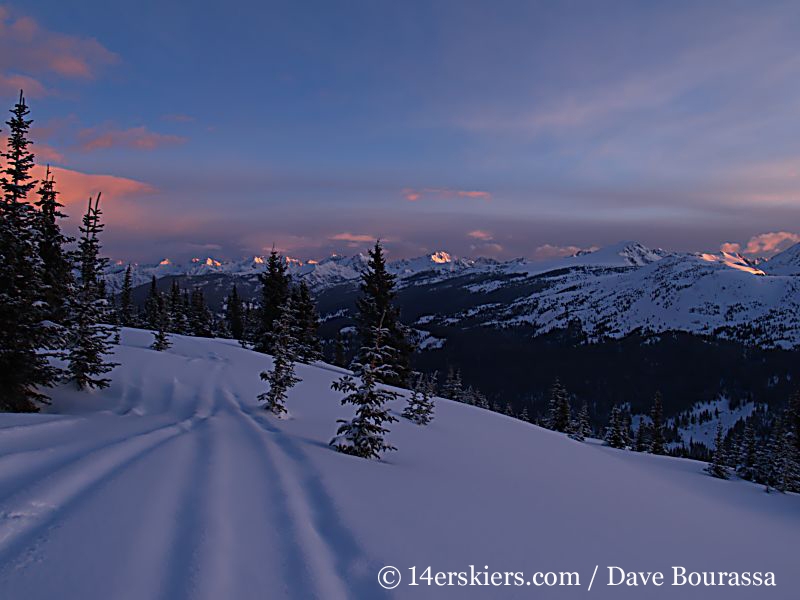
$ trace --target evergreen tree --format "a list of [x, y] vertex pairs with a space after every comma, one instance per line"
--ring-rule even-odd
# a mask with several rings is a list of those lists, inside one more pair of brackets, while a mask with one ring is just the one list
[[191, 293], [190, 308], [190, 324], [192, 335], [199, 337], [211, 337], [213, 332], [212, 320], [212, 316], [205, 302], [203, 291], [199, 288], [194, 288]]
[[756, 476], [757, 463], [758, 455], [755, 431], [749, 419], [745, 424], [744, 432], [739, 447], [737, 466], [737, 471], [740, 477], [747, 480], [753, 480]]
[[28, 194], [36, 186], [30, 174], [35, 159], [29, 148], [31, 142], [28, 136], [32, 121], [27, 118], [29, 111], [21, 91], [19, 101], [11, 111], [6, 151], [0, 154], [7, 164], [0, 172], [0, 186], [3, 192], [0, 213], [0, 410], [16, 412], [37, 412], [39, 403], [49, 403], [48, 397], [40, 391], [42, 387], [52, 386], [60, 372], [49, 364], [45, 350], [58, 344], [45, 321], [50, 311], [46, 299], [42, 263], [39, 251], [38, 214], [28, 200]]
[[413, 387], [406, 406], [402, 414], [403, 417], [410, 420], [418, 425], [426, 425], [433, 420], [434, 404], [434, 396], [433, 389], [435, 385], [435, 377], [417, 373], [413, 379]]
[[720, 479], [728, 479], [728, 473], [726, 465], [726, 458], [724, 446], [724, 437], [722, 424], [719, 420], [715, 437], [715, 448], [712, 461], [706, 469], [709, 474]]
[[463, 401], [463, 395], [464, 391], [460, 371], [455, 369], [451, 366], [449, 366], [447, 376], [444, 384], [442, 388], [442, 394], [444, 398], [457, 401]]
[[557, 377], [550, 389], [549, 400], [548, 428], [556, 431], [565, 432], [569, 432], [571, 421], [571, 410], [567, 392]]
[[[371, 352], [375, 344], [373, 337], [378, 326], [386, 332], [382, 343], [392, 348], [395, 362], [392, 369], [381, 376], [392, 377], [388, 379], [381, 379], [382, 383], [403, 387], [410, 373], [410, 359], [413, 351], [406, 328], [400, 321], [400, 311], [394, 304], [395, 294], [395, 276], [388, 272], [381, 242], [377, 241], [373, 249], [369, 251], [367, 267], [361, 275], [360, 296], [357, 301], [358, 314], [357, 319], [362, 351]], [[360, 361], [365, 362], [367, 357], [361, 356]]]
[[232, 337], [237, 340], [242, 340], [244, 336], [244, 318], [242, 301], [238, 293], [237, 286], [234, 284], [231, 292], [227, 299], [225, 313], [228, 327]]
[[160, 303], [160, 293], [158, 289], [156, 276], [152, 275], [151, 281], [147, 297], [145, 301], [144, 312], [145, 323], [143, 324], [149, 329], [154, 330], [158, 328], [158, 323], [160, 316], [159, 301]]
[[625, 433], [624, 417], [621, 408], [617, 405], [613, 405], [609, 420], [609, 424], [606, 429], [605, 440], [607, 444], [611, 447], [620, 449], [624, 448], [628, 445]]
[[353, 366], [354, 376], [344, 376], [332, 384], [332, 389], [345, 394], [341, 404], [352, 404], [357, 407], [355, 416], [350, 421], [338, 420], [339, 426], [336, 437], [331, 440], [331, 445], [341, 452], [365, 458], [380, 458], [383, 452], [397, 449], [385, 441], [384, 435], [389, 431], [384, 425], [398, 420], [387, 410], [386, 403], [396, 398], [398, 393], [378, 386], [380, 381], [393, 380], [397, 375], [393, 367], [397, 363], [396, 350], [387, 340], [391, 340], [391, 332], [383, 326], [383, 318], [370, 333], [371, 347], [362, 349]]
[[318, 332], [319, 326], [319, 318], [315, 304], [312, 298], [308, 286], [302, 281], [294, 287], [291, 294], [294, 311], [295, 325], [297, 330], [298, 348], [298, 358], [301, 362], [310, 363], [322, 359], [321, 345]]
[[163, 303], [166, 314], [166, 318], [169, 324], [169, 331], [173, 333], [185, 335], [189, 333], [188, 318], [184, 309], [182, 295], [180, 286], [177, 280], [173, 279], [171, 283], [169, 295]]
[[293, 311], [293, 303], [290, 297], [285, 302], [273, 333], [274, 338], [271, 344], [273, 355], [273, 368], [260, 374], [261, 379], [269, 383], [269, 390], [258, 396], [258, 400], [265, 403], [266, 409], [279, 416], [287, 412], [285, 405], [289, 390], [301, 380], [295, 375], [294, 367], [297, 357], [297, 331]]
[[78, 248], [79, 280], [70, 308], [70, 327], [71, 343], [68, 355], [68, 372], [70, 380], [74, 381], [79, 389], [108, 387], [110, 379], [101, 377], [116, 365], [105, 360], [105, 356], [110, 352], [111, 346], [110, 338], [112, 333], [107, 325], [103, 323], [107, 315], [107, 301], [102, 292], [101, 274], [107, 261], [100, 257], [100, 244], [98, 235], [104, 227], [100, 219], [102, 213], [99, 207], [100, 193], [93, 204], [91, 197], [80, 228], [81, 235]]
[[520, 416], [520, 420], [527, 422], [531, 422], [531, 420], [529, 412], [527, 406], [525, 406]]
[[55, 188], [55, 182], [48, 166], [44, 178], [37, 193], [40, 198], [36, 203], [38, 209], [36, 221], [39, 259], [42, 267], [42, 281], [45, 301], [47, 305], [47, 318], [58, 323], [63, 323], [67, 317], [65, 305], [71, 293], [73, 283], [71, 255], [63, 248], [73, 240], [62, 233], [59, 221], [66, 216], [59, 210], [64, 207], [57, 199], [58, 193]]
[[171, 347], [172, 344], [168, 334], [171, 329], [169, 308], [162, 295], [159, 295], [158, 301], [159, 307], [158, 327], [154, 334], [154, 340], [151, 349], [158, 351], [164, 351]]
[[646, 423], [642, 417], [636, 432], [635, 447], [636, 452], [646, 452], [650, 446], [648, 442], [648, 427]]
[[650, 429], [651, 433], [651, 439], [650, 452], [654, 454], [661, 455], [666, 454], [665, 445], [662, 397], [660, 392], [656, 392], [653, 405], [651, 412], [651, 416], [652, 424]]
[[123, 281], [120, 297], [119, 321], [121, 326], [126, 327], [133, 327], [136, 323], [133, 301], [132, 300], [132, 274], [131, 265], [129, 264], [126, 269]]
[[287, 272], [286, 264], [282, 256], [273, 248], [267, 261], [266, 272], [259, 274], [259, 280], [262, 286], [261, 293], [260, 322], [255, 333], [254, 350], [265, 353], [270, 353], [272, 349], [272, 343], [274, 336], [275, 325], [281, 314], [282, 309], [289, 295], [290, 276]]
[[582, 440], [588, 437], [592, 437], [593, 433], [591, 426], [588, 407], [587, 403], [584, 401], [578, 413], [577, 418], [572, 427], [573, 434], [577, 439]]
[[343, 334], [338, 330], [334, 344], [334, 354], [333, 361], [334, 365], [344, 368], [346, 367], [346, 352]]

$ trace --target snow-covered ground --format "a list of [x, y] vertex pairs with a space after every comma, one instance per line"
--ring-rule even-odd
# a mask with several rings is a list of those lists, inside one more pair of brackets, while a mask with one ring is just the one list
[[[161, 354], [148, 349], [150, 333], [125, 329], [110, 390], [92, 394], [56, 389], [51, 415], [0, 415], [0, 599], [110, 599], [419, 598], [585, 598], [594, 567], [600, 565], [589, 598], [797, 598], [800, 591], [797, 546], [800, 535], [800, 497], [764, 492], [761, 487], [740, 481], [721, 481], [702, 474], [702, 463], [612, 450], [595, 443], [582, 443], [499, 414], [441, 400], [433, 424], [422, 428], [404, 420], [392, 425], [390, 441], [400, 449], [378, 463], [338, 454], [327, 447], [338, 419], [352, 415], [329, 386], [342, 370], [324, 365], [297, 367], [303, 381], [290, 394], [288, 420], [275, 420], [254, 404], [263, 386], [257, 375], [271, 360], [228, 341], [174, 337], [174, 347]], [[410, 569], [468, 572], [471, 566], [500, 572], [578, 571], [580, 588], [408, 586]], [[774, 571], [778, 587], [671, 587], [672, 565], [692, 571]], [[634, 571], [663, 571], [668, 582], [662, 587], [607, 587], [607, 566]], [[378, 571], [388, 564], [399, 568], [404, 581], [388, 593], [378, 585]]]

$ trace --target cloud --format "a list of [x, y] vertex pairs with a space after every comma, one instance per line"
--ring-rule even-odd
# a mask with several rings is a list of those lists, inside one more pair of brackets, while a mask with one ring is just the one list
[[474, 230], [467, 233], [468, 237], [479, 240], [484, 241], [489, 241], [493, 240], [493, 236], [490, 232], [482, 230]]
[[98, 72], [104, 67], [118, 62], [119, 57], [93, 38], [73, 36], [48, 30], [43, 27], [34, 19], [28, 16], [12, 14], [11, 10], [5, 7], [0, 7], [0, 91], [6, 94], [8, 85], [24, 83], [22, 87], [30, 96], [41, 95], [46, 91], [37, 78], [50, 74], [63, 79], [89, 80], [95, 78]]
[[537, 246], [533, 253], [533, 257], [537, 259], [544, 259], [562, 257], [573, 256], [583, 248], [571, 245], [562, 246], [547, 244]]
[[756, 254], [761, 255], [774, 254], [781, 251], [794, 244], [800, 242], [800, 235], [789, 232], [782, 231], [774, 232], [764, 233], [751, 237], [743, 251], [746, 254]]
[[[154, 193], [155, 189], [148, 184], [139, 181], [111, 175], [89, 174], [73, 170], [57, 167], [51, 167], [51, 172], [56, 181], [56, 188], [59, 192], [59, 198], [66, 206], [75, 205], [82, 207], [89, 197], [101, 192], [105, 200], [114, 200]], [[35, 179], [42, 180], [45, 174], [45, 167], [38, 165], [33, 168], [32, 174]]]
[[741, 250], [741, 246], [739, 243], [728, 242], [721, 244], [720, 250], [727, 253], [732, 254], [738, 254]]
[[338, 233], [333, 235], [329, 237], [330, 240], [339, 241], [344, 241], [354, 243], [367, 243], [374, 242], [377, 238], [371, 235], [359, 234], [354, 234], [347, 232], [343, 233]]
[[0, 94], [7, 95], [12, 95], [16, 96], [20, 90], [24, 90], [26, 97], [40, 97], [44, 95], [46, 91], [44, 85], [39, 81], [29, 76], [14, 74], [5, 74], [0, 71]]
[[487, 201], [492, 201], [492, 196], [489, 192], [483, 191], [461, 190], [446, 188], [426, 188], [420, 189], [406, 188], [402, 190], [403, 197], [410, 202], [418, 201], [426, 197], [442, 200], [450, 199], [467, 198], [481, 199]]
[[124, 130], [96, 128], [98, 127], [88, 128], [78, 132], [78, 139], [80, 143], [80, 148], [85, 151], [119, 147], [141, 150], [152, 150], [161, 146], [185, 143], [186, 138], [179, 136], [149, 131], [146, 127], [141, 126]]

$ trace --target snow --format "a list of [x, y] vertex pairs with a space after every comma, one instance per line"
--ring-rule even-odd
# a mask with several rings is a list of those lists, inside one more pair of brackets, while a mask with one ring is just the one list
[[[686, 427], [679, 427], [678, 432], [683, 442], [687, 445], [692, 441], [703, 444], [713, 450], [718, 423], [722, 423], [723, 433], [736, 426], [739, 421], [744, 421], [752, 415], [756, 408], [755, 402], [747, 402], [739, 404], [735, 409], [731, 408], [729, 399], [723, 396], [711, 402], [696, 403], [686, 414], [690, 416], [694, 415], [698, 421], [694, 424], [690, 424]], [[710, 420], [699, 423], [700, 414], [707, 411], [711, 416]]]
[[[377, 462], [338, 454], [327, 446], [339, 419], [353, 415], [329, 387], [342, 371], [325, 365], [297, 367], [302, 382], [288, 396], [292, 419], [276, 421], [254, 403], [263, 386], [257, 374], [272, 364], [268, 357], [243, 349], [233, 341], [175, 337], [172, 349], [161, 353], [148, 349], [152, 336], [148, 332], [126, 329], [116, 353], [112, 387], [92, 394], [57, 388], [50, 412], [38, 415], [0, 415], [0, 597], [25, 599], [266, 598], [583, 598], [595, 564], [601, 566], [591, 598], [796, 598], [800, 583], [795, 550], [800, 534], [800, 497], [764, 492], [758, 485], [708, 478], [699, 462], [613, 450], [594, 443], [582, 443], [509, 417], [439, 399], [434, 422], [423, 428], [403, 419], [392, 425], [389, 441], [399, 449]], [[672, 564], [698, 571], [774, 571], [778, 588], [607, 588], [602, 579], [610, 564], [632, 571], [671, 571]], [[579, 571], [581, 588], [407, 587], [410, 568], [468, 572], [470, 564], [499, 571]], [[398, 566], [405, 581], [391, 593], [381, 591], [376, 574], [384, 565]], [[400, 399], [391, 406], [398, 416], [404, 404]]]

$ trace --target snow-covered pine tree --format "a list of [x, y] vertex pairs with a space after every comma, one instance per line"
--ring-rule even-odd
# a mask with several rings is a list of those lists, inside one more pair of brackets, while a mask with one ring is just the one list
[[191, 329], [191, 335], [198, 337], [211, 337], [213, 334], [212, 316], [206, 304], [202, 289], [196, 287], [192, 289], [191, 295], [189, 317], [189, 325]]
[[98, 236], [104, 227], [100, 219], [102, 212], [99, 208], [100, 193], [95, 200], [90, 197], [87, 211], [82, 220], [77, 256], [78, 260], [79, 278], [69, 308], [70, 347], [68, 353], [68, 363], [67, 370], [70, 380], [74, 382], [79, 389], [108, 387], [110, 379], [101, 377], [116, 365], [105, 360], [105, 356], [110, 352], [112, 331], [105, 321], [107, 317], [107, 301], [102, 292], [101, 275], [107, 260], [100, 256], [100, 242]]
[[584, 401], [572, 426], [573, 437], [581, 441], [588, 437], [592, 437], [593, 433], [591, 426], [589, 414], [588, 404]]
[[522, 412], [520, 416], [520, 420], [527, 422], [531, 422], [530, 413], [529, 415], [528, 407], [524, 406]]
[[442, 396], [448, 399], [458, 401], [462, 401], [463, 391], [464, 393], [460, 370], [454, 369], [453, 365], [449, 365], [447, 375], [445, 381], [442, 387]]
[[413, 384], [412, 389], [402, 416], [418, 425], [426, 425], [433, 420], [434, 405], [432, 376], [425, 375], [420, 373], [415, 373], [412, 377]]
[[[400, 322], [400, 310], [394, 305], [396, 277], [387, 270], [382, 246], [379, 239], [373, 249], [369, 250], [369, 258], [366, 269], [361, 274], [360, 296], [357, 300], [357, 318], [361, 349], [371, 349], [374, 345], [373, 336], [377, 326], [386, 331], [384, 343], [393, 349], [395, 363], [391, 372], [391, 379], [381, 379], [382, 383], [404, 387], [410, 373], [410, 361], [413, 350], [406, 327]], [[366, 357], [360, 357], [362, 363]]]
[[273, 368], [260, 374], [261, 379], [269, 383], [269, 389], [258, 396], [258, 401], [265, 403], [265, 408], [274, 414], [280, 416], [287, 412], [285, 405], [289, 390], [301, 380], [295, 374], [294, 367], [297, 360], [297, 331], [293, 309], [293, 301], [288, 297], [282, 308], [279, 318], [274, 325], [273, 340], [271, 344], [273, 355]]
[[144, 306], [144, 325], [151, 330], [156, 330], [158, 326], [159, 314], [160, 313], [159, 306], [160, 293], [158, 289], [157, 280], [155, 275], [153, 274]]
[[242, 340], [244, 336], [244, 317], [242, 301], [238, 293], [237, 287], [235, 283], [226, 301], [225, 316], [231, 336], [237, 340]]
[[56, 323], [64, 323], [66, 319], [66, 303], [71, 293], [74, 281], [72, 271], [72, 258], [64, 247], [73, 240], [62, 233], [59, 221], [66, 216], [60, 210], [64, 206], [57, 200], [58, 193], [55, 188], [55, 182], [48, 165], [45, 176], [37, 192], [39, 199], [36, 203], [38, 210], [35, 221], [38, 232], [37, 240], [39, 257], [41, 262], [44, 299], [47, 305], [46, 318]]
[[656, 392], [651, 413], [651, 417], [652, 423], [650, 429], [651, 437], [650, 452], [654, 454], [661, 455], [666, 454], [664, 433], [663, 410], [662, 397], [660, 392]]
[[626, 447], [626, 441], [623, 429], [624, 427], [624, 419], [620, 407], [615, 404], [612, 408], [609, 419], [609, 423], [606, 429], [605, 438], [606, 443], [611, 447], [620, 449]]
[[648, 426], [642, 417], [636, 430], [636, 434], [634, 448], [637, 452], [645, 452], [649, 449], [650, 445], [648, 441]]
[[9, 129], [6, 151], [0, 154], [7, 164], [0, 171], [0, 187], [3, 191], [0, 206], [0, 312], [0, 410], [15, 412], [37, 412], [41, 403], [49, 403], [49, 398], [40, 390], [54, 383], [60, 372], [49, 364], [45, 350], [60, 345], [52, 330], [45, 322], [49, 312], [44, 291], [42, 262], [38, 250], [39, 233], [37, 226], [38, 214], [27, 198], [36, 183], [32, 180], [30, 172], [34, 164], [34, 157], [29, 147], [32, 143], [28, 136], [32, 120], [28, 119], [29, 111], [22, 92], [11, 112], [12, 116], [7, 122]]
[[298, 348], [297, 346], [298, 360], [307, 364], [322, 359], [322, 349], [318, 331], [319, 327], [319, 319], [316, 306], [306, 283], [302, 281], [292, 288], [291, 296], [294, 309], [295, 326], [297, 330]]
[[345, 394], [341, 404], [352, 404], [357, 407], [355, 416], [350, 420], [338, 420], [339, 426], [336, 436], [329, 443], [341, 452], [365, 458], [380, 458], [383, 452], [397, 449], [385, 441], [385, 434], [390, 432], [384, 425], [398, 420], [388, 410], [386, 403], [393, 400], [398, 396], [397, 392], [380, 387], [379, 382], [386, 379], [391, 380], [397, 377], [394, 367], [397, 361], [395, 354], [396, 350], [387, 342], [391, 339], [391, 332], [383, 326], [383, 319], [380, 319], [377, 326], [370, 332], [371, 348], [362, 348], [353, 366], [354, 376], [347, 375], [332, 383], [332, 389]]
[[287, 272], [286, 260], [273, 248], [267, 260], [266, 271], [259, 274], [259, 280], [261, 284], [261, 303], [259, 315], [260, 318], [254, 333], [254, 344], [253, 349], [259, 352], [270, 353], [272, 349], [272, 342], [276, 339], [274, 335], [275, 325], [281, 314], [282, 309], [290, 293], [290, 276]]
[[724, 435], [721, 421], [719, 421], [717, 427], [715, 438], [715, 447], [711, 462], [706, 468], [707, 472], [714, 477], [722, 479], [728, 479], [728, 471], [726, 465], [726, 455], [724, 445]]
[[486, 410], [490, 410], [491, 406], [486, 396], [481, 391], [470, 386], [468, 389], [468, 397], [472, 397], [472, 400], [467, 402], [475, 406]]
[[748, 419], [745, 425], [743, 434], [738, 448], [737, 467], [737, 472], [739, 476], [746, 480], [754, 480], [756, 476], [757, 463], [758, 457], [758, 450], [754, 427], [749, 419]]
[[568, 394], [566, 390], [557, 377], [550, 389], [549, 394], [548, 428], [556, 431], [565, 432], [569, 432], [571, 424], [571, 408], [569, 403]]
[[126, 327], [131, 327], [137, 324], [135, 309], [132, 298], [132, 274], [131, 265], [129, 264], [126, 269], [120, 294], [119, 321], [121, 326]]

